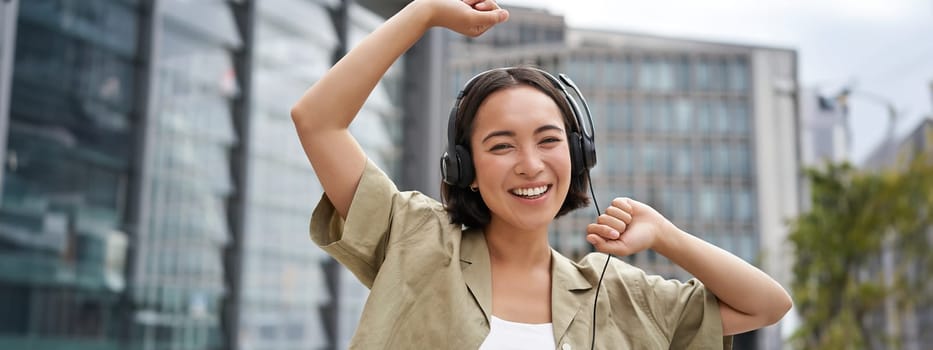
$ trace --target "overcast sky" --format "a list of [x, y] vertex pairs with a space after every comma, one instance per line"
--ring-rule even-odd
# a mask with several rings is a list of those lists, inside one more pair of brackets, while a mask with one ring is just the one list
[[[547, 8], [553, 13], [562, 14], [571, 27], [610, 29], [745, 44], [782, 47], [798, 50], [800, 81], [804, 87], [816, 88], [828, 94], [834, 93], [846, 84], [853, 83], [856, 89], [878, 95], [897, 106], [901, 119], [897, 128], [901, 134], [913, 129], [922, 118], [931, 113], [931, 99], [930, 84], [933, 79], [933, 0], [644, 0], [640, 1], [620, 0], [501, 0], [507, 9], [509, 4]], [[852, 97], [853, 153], [855, 160], [860, 161], [882, 140], [887, 123], [887, 114], [881, 104], [862, 98]]]

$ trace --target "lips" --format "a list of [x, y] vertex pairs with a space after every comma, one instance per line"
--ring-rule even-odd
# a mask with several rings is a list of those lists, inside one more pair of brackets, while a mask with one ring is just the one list
[[511, 193], [516, 196], [527, 199], [533, 199], [538, 198], [542, 196], [549, 191], [552, 185], [542, 185], [540, 186], [528, 187], [522, 188], [518, 188], [510, 190], [510, 194]]

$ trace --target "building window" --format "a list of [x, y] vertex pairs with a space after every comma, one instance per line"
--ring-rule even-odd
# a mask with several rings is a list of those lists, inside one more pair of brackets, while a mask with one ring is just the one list
[[611, 90], [618, 89], [629, 89], [633, 87], [634, 77], [634, 72], [630, 57], [621, 58], [615, 57], [610, 57], [605, 60], [603, 68], [604, 68], [603, 74], [605, 77], [604, 86]]
[[649, 141], [642, 144], [641, 154], [642, 162], [642, 168], [645, 174], [651, 174], [655, 173], [658, 155], [655, 146]]
[[665, 187], [660, 189], [660, 206], [656, 209], [660, 211], [662, 214], [673, 220], [681, 219], [675, 204], [676, 202], [674, 191], [675, 190], [669, 187]]
[[675, 148], [677, 150], [675, 156], [675, 171], [676, 175], [683, 176], [690, 176], [692, 173], [692, 148], [687, 145]]
[[734, 101], [729, 104], [730, 120], [732, 121], [732, 130], [738, 134], [744, 134], [748, 132], [748, 128], [750, 116], [748, 110], [748, 106], [746, 101], [743, 98], [742, 100]]
[[596, 68], [591, 59], [587, 57], [572, 57], [568, 65], [568, 76], [581, 86], [599, 86], [601, 79], [597, 79], [599, 75], [596, 71]]
[[681, 56], [673, 61], [675, 73], [675, 89], [678, 91], [686, 91], [690, 89], [690, 68], [689, 59], [685, 56]]
[[680, 132], [689, 133], [694, 130], [692, 110], [692, 106], [691, 101], [687, 98], [681, 97], [674, 100], [674, 114], [673, 129]]
[[673, 112], [673, 108], [664, 100], [656, 98], [651, 98], [642, 101], [642, 122], [643, 127], [646, 131], [665, 132], [670, 130], [674, 121]]
[[701, 132], [706, 133], [711, 132], [714, 128], [714, 122], [711, 102], [707, 101], [701, 101], [698, 106], [696, 113], [697, 113], [697, 118], [698, 128]]
[[648, 91], [654, 90], [654, 82], [656, 81], [655, 72], [655, 62], [652, 58], [646, 57], [640, 62], [638, 77], [638, 87], [643, 90]]
[[675, 64], [669, 59], [663, 59], [658, 62], [658, 79], [657, 86], [658, 90], [663, 91], [672, 91], [674, 88], [676, 83], [675, 82], [676, 71]]
[[735, 213], [735, 220], [743, 222], [748, 222], [752, 221], [756, 209], [751, 190], [747, 188], [742, 188], [734, 191]]
[[758, 258], [759, 252], [758, 237], [748, 233], [739, 233], [734, 237], [735, 241], [735, 248], [734, 253], [747, 262], [754, 264]]
[[711, 86], [711, 67], [709, 62], [705, 59], [701, 59], [695, 66], [694, 80], [695, 88], [699, 90], [709, 90]]
[[716, 67], [712, 73], [712, 81], [714, 85], [714, 89], [718, 91], [725, 91], [727, 87], [728, 83], [728, 67], [726, 59], [717, 59], [712, 67]]
[[718, 218], [717, 217], [716, 213], [721, 209], [717, 207], [717, 192], [715, 188], [708, 186], [701, 189], [700, 194], [699, 211], [700, 217], [704, 220], [711, 221]]
[[639, 74], [639, 87], [645, 90], [662, 92], [671, 91], [676, 87], [677, 72], [676, 65], [672, 60], [668, 59], [653, 57], [645, 57], [641, 63]]
[[632, 130], [633, 120], [633, 109], [630, 102], [617, 99], [609, 99], [607, 103], [606, 102], [607, 111], [606, 115], [608, 120], [607, 126], [610, 131], [616, 131], [614, 132]]
[[729, 175], [731, 169], [730, 166], [730, 147], [727, 145], [721, 145], [723, 144], [715, 146], [715, 165], [716, 175], [727, 176]]
[[734, 153], [735, 155], [733, 164], [735, 173], [743, 177], [751, 175], [750, 165], [751, 163], [749, 147], [747, 142], [742, 142], [744, 143], [734, 146]]
[[704, 176], [709, 177], [713, 176], [713, 170], [715, 167], [713, 156], [713, 146], [708, 143], [704, 143], [700, 151], [701, 153], [701, 158], [703, 173]]
[[636, 156], [639, 152], [638, 148], [634, 143], [628, 142], [622, 142], [618, 148], [617, 146], [617, 151], [622, 162], [623, 169], [622, 170], [624, 174], [629, 175], [633, 174], [636, 166]]
[[688, 219], [692, 219], [694, 216], [695, 205], [693, 201], [693, 191], [690, 189], [685, 189], [680, 192], [680, 200], [677, 202], [680, 203], [680, 210], [679, 210], [682, 214], [683, 218]]
[[731, 127], [730, 115], [727, 108], [725, 101], [721, 99], [717, 99], [712, 102], [712, 114], [711, 118], [715, 122], [717, 126], [716, 131], [722, 134], [730, 133]]
[[748, 90], [748, 66], [746, 58], [742, 57], [730, 62], [728, 66], [728, 90], [740, 92]]
[[729, 221], [733, 220], [734, 208], [732, 197], [730, 189], [725, 188], [718, 191], [718, 206], [717, 210], [721, 219], [725, 221]]
[[658, 131], [667, 132], [677, 130], [675, 111], [673, 101], [669, 100], [656, 100], [657, 105], [656, 109], [658, 112], [657, 118], [659, 123]]
[[640, 102], [639, 116], [640, 124], [640, 129], [647, 131], [653, 131], [654, 129], [653, 121], [654, 107], [652, 100], [648, 99], [642, 99], [638, 102]]

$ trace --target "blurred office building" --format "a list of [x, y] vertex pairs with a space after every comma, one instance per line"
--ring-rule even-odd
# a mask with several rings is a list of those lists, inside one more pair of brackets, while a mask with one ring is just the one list
[[[345, 349], [365, 299], [366, 289], [310, 242], [307, 231], [311, 210], [323, 193], [298, 143], [288, 109], [343, 51], [384, 20], [362, 7], [338, 0], [181, 1], [177, 0], [14, 0], [0, 2], [0, 229], [0, 349]], [[367, 103], [354, 128], [358, 138], [376, 162], [391, 173], [399, 165], [398, 91], [393, 90], [401, 70], [395, 68]]]
[[[703, 41], [610, 31], [567, 28], [562, 17], [540, 9], [509, 6], [510, 20], [478, 38], [468, 38], [443, 30], [433, 30], [409, 52], [406, 63], [421, 68], [406, 75], [407, 85], [420, 99], [405, 102], [406, 125], [423, 131], [427, 137], [407, 140], [404, 149], [431, 149], [438, 158], [446, 145], [446, 120], [457, 93], [472, 75], [493, 67], [532, 64], [556, 73], [566, 73], [580, 87], [591, 109], [595, 128], [598, 162], [592, 173], [594, 188], [602, 211], [615, 196], [630, 196], [655, 207], [682, 228], [757, 265], [788, 287], [792, 254], [784, 244], [788, 229], [783, 220], [798, 214], [800, 154], [798, 148], [797, 53], [792, 49]], [[593, 208], [583, 208], [560, 219], [552, 227], [551, 244], [565, 255], [578, 258], [591, 250], [583, 235], [584, 227], [595, 219]], [[689, 278], [688, 274], [651, 250], [624, 259], [652, 273], [679, 279]], [[784, 345], [779, 325], [736, 337], [736, 349], [779, 349]], [[409, 184], [438, 198], [437, 157], [421, 161], [403, 156], [407, 166], [428, 177]], [[398, 10], [404, 2], [360, 1], [385, 15]]]
[[[933, 305], [929, 298], [915, 298], [895, 296], [886, 296], [880, 310], [865, 316], [869, 323], [903, 349], [912, 350], [927, 349], [933, 342], [933, 334], [927, 331], [933, 328]], [[870, 154], [861, 167], [866, 170], [875, 172], [888, 171], [903, 171], [909, 167], [910, 163], [925, 155], [928, 162], [933, 162], [933, 158], [929, 158], [933, 153], [933, 115], [929, 115], [918, 123], [916, 127], [900, 139], [882, 141]], [[892, 287], [898, 282], [902, 285], [896, 288], [910, 288], [904, 286], [918, 286], [929, 285], [926, 279], [931, 268], [923, 260], [912, 258], [909, 254], [904, 252], [904, 246], [894, 243], [892, 239], [888, 239], [883, 241], [881, 255], [873, 258], [872, 267], [863, 273]], [[912, 241], [908, 243], [915, 246], [928, 247], [933, 244], [933, 227], [925, 227], [925, 235], [922, 228], [915, 237], [925, 237], [928, 241]], [[870, 344], [875, 347], [882, 347], [886, 344]], [[895, 280], [902, 275], [906, 280]], [[895, 233], [887, 232], [890, 237]], [[923, 290], [922, 287], [914, 290]]]

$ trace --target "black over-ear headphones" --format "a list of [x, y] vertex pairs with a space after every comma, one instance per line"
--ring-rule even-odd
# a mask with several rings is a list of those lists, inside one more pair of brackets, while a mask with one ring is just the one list
[[[568, 134], [568, 140], [572, 165], [573, 175], [581, 175], [586, 171], [594, 167], [596, 163], [596, 154], [593, 124], [591, 114], [584, 98], [579, 89], [570, 78], [563, 74], [559, 74], [558, 78], [543, 70], [529, 67], [510, 67], [491, 69], [478, 74], [469, 80], [458, 94], [449, 115], [448, 128], [448, 144], [447, 149], [440, 161], [441, 171], [443, 181], [452, 186], [466, 188], [470, 186], [475, 176], [470, 150], [466, 146], [456, 143], [456, 118], [462, 99], [470, 89], [477, 78], [494, 71], [520, 69], [529, 69], [540, 73], [550, 81], [562, 94], [570, 107], [576, 125], [571, 125], [572, 130]], [[568, 85], [579, 98], [580, 103], [567, 91]]]

